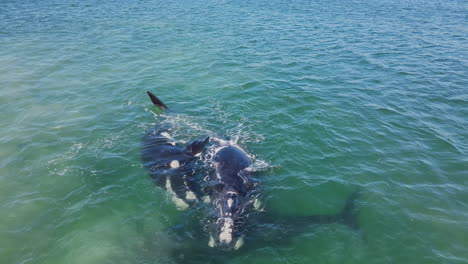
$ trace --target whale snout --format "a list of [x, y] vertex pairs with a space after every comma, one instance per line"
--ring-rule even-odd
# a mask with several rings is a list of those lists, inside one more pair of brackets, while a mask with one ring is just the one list
[[224, 245], [228, 245], [232, 242], [234, 233], [234, 220], [231, 218], [222, 218], [218, 220], [219, 236], [219, 242]]
[[217, 225], [217, 233], [215, 237], [211, 236], [208, 246], [213, 247], [217, 247], [226, 251], [235, 250], [239, 249], [244, 243], [243, 237], [238, 234], [235, 222], [233, 218], [229, 217], [218, 218]]
[[243, 244], [242, 234], [244, 233], [244, 203], [245, 195], [234, 188], [230, 186], [225, 186], [223, 190], [217, 198], [217, 199], [214, 203], [217, 209], [217, 220], [209, 244], [212, 247], [216, 246], [224, 250], [238, 250]]

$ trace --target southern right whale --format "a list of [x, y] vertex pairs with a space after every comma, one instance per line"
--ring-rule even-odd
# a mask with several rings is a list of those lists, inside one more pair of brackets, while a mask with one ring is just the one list
[[252, 179], [252, 171], [248, 169], [252, 163], [247, 153], [237, 146], [225, 141], [221, 141], [216, 144], [214, 154], [210, 161], [215, 170], [207, 176], [208, 182], [211, 182], [210, 198], [212, 202], [214, 214], [212, 216], [211, 226], [209, 226], [210, 236], [208, 244], [211, 247], [220, 247], [224, 249], [238, 249], [243, 245], [244, 241], [243, 237], [245, 232], [244, 224], [246, 220], [246, 216], [258, 205], [257, 195], [256, 184]]
[[[196, 160], [196, 156], [201, 153], [209, 141], [209, 137], [203, 140], [196, 140], [186, 145], [179, 144], [172, 139], [170, 135], [170, 128], [166, 125], [160, 125], [146, 133], [143, 139], [142, 154], [143, 163], [154, 183], [169, 192], [178, 209], [184, 210], [195, 203], [201, 198], [199, 186], [196, 182], [197, 173]], [[150, 92], [147, 92], [153, 103], [163, 109], [167, 109], [166, 105]]]
[[[195, 217], [189, 221], [187, 217], [185, 225], [178, 225], [163, 232], [177, 242], [177, 246], [172, 247], [170, 253], [177, 262], [185, 257], [199, 258], [201, 262], [211, 258], [223, 257], [226, 250], [233, 252], [242, 252], [278, 243], [275, 239], [266, 238], [265, 235], [272, 236], [276, 232], [281, 232], [281, 237], [285, 237], [283, 230], [287, 230], [287, 234], [291, 236], [297, 235], [304, 227], [315, 224], [342, 223], [354, 229], [358, 229], [358, 224], [356, 219], [357, 211], [354, 205], [359, 192], [354, 192], [346, 201], [344, 207], [338, 213], [330, 215], [278, 216], [268, 210], [259, 210], [258, 195], [259, 191], [257, 182], [253, 180], [255, 171], [251, 170], [252, 161], [249, 156], [241, 147], [226, 141], [214, 141], [212, 147], [214, 151], [206, 161], [207, 165], [199, 167], [202, 175], [208, 175], [204, 177], [193, 177], [193, 164], [196, 155], [200, 153], [208, 143], [208, 139], [193, 142], [186, 147], [174, 146], [164, 134], [164, 129], [154, 132], [144, 144], [144, 155], [145, 164], [157, 163], [163, 166], [146, 166], [161, 186], [169, 191], [173, 191], [176, 185], [181, 191], [175, 196], [189, 205], [203, 204], [203, 216], [199, 215], [200, 210], [196, 209], [196, 213], [190, 215]], [[168, 108], [162, 101], [153, 94], [148, 92], [153, 103], [164, 110]], [[178, 159], [167, 158], [167, 153], [175, 153]], [[274, 231], [263, 232], [262, 230], [272, 226], [276, 227]], [[187, 202], [190, 192], [194, 193], [196, 198]], [[175, 185], [172, 177], [180, 180]], [[168, 178], [173, 186], [168, 188]], [[165, 149], [164, 151], [156, 150], [152, 147]], [[196, 203], [203, 200], [209, 203]], [[200, 197], [210, 197], [204, 200]], [[156, 168], [153, 173], [151, 168]], [[172, 167], [171, 162], [176, 163]]]

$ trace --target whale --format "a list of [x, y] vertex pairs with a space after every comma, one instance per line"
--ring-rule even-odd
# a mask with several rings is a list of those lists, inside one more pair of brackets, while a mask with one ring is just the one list
[[[201, 196], [200, 191], [196, 182], [197, 171], [195, 168], [197, 161], [197, 157], [203, 150], [209, 141], [209, 136], [202, 140], [195, 140], [185, 145], [178, 144], [170, 135], [170, 127], [167, 125], [163, 125], [147, 131], [143, 139], [142, 154], [143, 165], [147, 170], [154, 183], [169, 192], [178, 209], [185, 210], [197, 202]], [[153, 94], [149, 92], [148, 93], [153, 103], [163, 109], [169, 108]]]
[[[317, 224], [341, 223], [355, 230], [359, 229], [357, 218], [358, 211], [355, 206], [359, 191], [353, 192], [345, 202], [343, 208], [335, 214], [327, 215], [312, 215], [288, 216], [278, 215], [266, 208], [260, 200], [261, 194], [257, 172], [252, 169], [251, 155], [240, 146], [229, 141], [209, 138], [193, 141], [186, 145], [178, 145], [172, 142], [167, 127], [158, 127], [151, 131], [147, 132], [143, 141], [143, 162], [154, 182], [170, 193], [179, 209], [193, 208], [193, 212], [184, 216], [185, 223], [176, 225], [162, 232], [164, 237], [168, 236], [177, 243], [171, 249], [170, 254], [177, 263], [183, 263], [195, 261], [217, 263], [216, 259], [224, 257], [226, 252], [243, 252], [278, 243], [276, 237], [281, 236], [285, 242], [285, 229], [289, 236], [300, 234], [304, 227]], [[170, 108], [151, 92], [147, 92], [153, 104], [164, 111]], [[264, 231], [268, 226], [275, 226], [275, 230]], [[206, 154], [208, 148], [213, 151]], [[191, 255], [190, 260], [184, 258]]]
[[217, 143], [211, 162], [214, 169], [208, 178], [211, 183], [210, 199], [215, 210], [214, 219], [213, 224], [210, 229], [210, 236], [208, 244], [211, 247], [220, 247], [227, 250], [236, 250], [243, 246], [244, 240], [243, 235], [244, 231], [243, 224], [247, 221], [246, 217], [256, 204], [256, 185], [252, 178], [252, 173], [249, 169], [252, 163], [247, 153], [239, 147], [228, 142]]

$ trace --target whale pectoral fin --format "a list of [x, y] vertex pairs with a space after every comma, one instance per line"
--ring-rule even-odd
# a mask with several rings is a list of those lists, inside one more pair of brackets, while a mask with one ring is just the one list
[[204, 140], [196, 140], [190, 143], [186, 146], [186, 151], [194, 156], [202, 152], [205, 147], [208, 143], [209, 141], [209, 137], [208, 137]]
[[168, 108], [159, 98], [152, 93], [148, 91], [147, 92], [147, 93], [151, 100], [153, 104], [158, 106], [159, 107], [164, 110]]

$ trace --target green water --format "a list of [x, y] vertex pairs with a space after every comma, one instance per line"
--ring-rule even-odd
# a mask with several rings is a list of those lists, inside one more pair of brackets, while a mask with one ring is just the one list
[[[153, 186], [140, 162], [141, 139], [146, 130], [157, 124], [162, 113], [175, 121], [175, 137], [183, 141], [208, 136], [233, 138], [254, 157], [255, 163], [266, 167], [260, 177], [266, 210], [285, 216], [337, 213], [353, 190], [362, 190], [358, 202], [360, 232], [339, 224], [305, 226], [302, 233], [277, 238], [282, 243], [273, 243], [257, 250], [225, 254], [224, 263], [468, 263], [468, 89], [467, 1], [342, 0], [320, 1], [180, 1], [2, 0], [0, 9], [0, 263], [172, 263], [180, 261], [169, 256], [172, 240], [156, 243], [160, 232], [183, 221], [187, 214], [177, 210], [165, 192]], [[165, 114], [152, 107], [145, 93], [153, 90], [174, 112]], [[198, 263], [210, 263], [207, 257], [191, 261]]]

